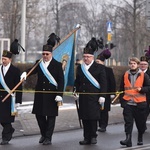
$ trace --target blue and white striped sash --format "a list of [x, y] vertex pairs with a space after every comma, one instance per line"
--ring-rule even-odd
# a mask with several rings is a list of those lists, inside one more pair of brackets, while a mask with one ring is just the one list
[[50, 82], [51, 83], [57, 87], [58, 84], [57, 83], [53, 76], [52, 76], [44, 64], [44, 62], [42, 60], [39, 65], [40, 65], [40, 67], [44, 74]]
[[[12, 116], [16, 115], [17, 111], [15, 108], [15, 101], [16, 99], [15, 94], [12, 93], [11, 96], [11, 114]], [[6, 91], [9, 93], [10, 93], [10, 89], [9, 88], [5, 82], [2, 72], [2, 65], [0, 68], [0, 82], [3, 87], [5, 90]]]
[[84, 74], [87, 78], [96, 88], [100, 89], [100, 84], [98, 82], [91, 74], [85, 67], [83, 63], [81, 64], [81, 68]]

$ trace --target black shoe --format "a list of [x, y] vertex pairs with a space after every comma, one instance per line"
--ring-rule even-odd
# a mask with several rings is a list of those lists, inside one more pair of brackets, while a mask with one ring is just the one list
[[106, 128], [99, 128], [98, 131], [101, 132], [106, 132]]
[[97, 139], [95, 138], [91, 138], [91, 144], [96, 144], [97, 143]]
[[143, 142], [142, 141], [138, 141], [137, 145], [143, 145]]
[[43, 143], [43, 145], [51, 145], [52, 143], [50, 142], [52, 141], [46, 138]]
[[10, 142], [6, 140], [2, 140], [2, 142], [0, 144], [3, 145], [8, 145], [9, 143]]
[[80, 141], [79, 144], [82, 145], [90, 145], [92, 143], [88, 140], [82, 140], [84, 141]]
[[42, 136], [39, 141], [39, 143], [43, 143], [45, 139], [46, 138]]
[[137, 145], [143, 145], [143, 134], [139, 134], [138, 132], [138, 140]]
[[126, 134], [126, 139], [121, 141], [120, 142], [121, 145], [126, 145], [128, 147], [132, 147], [131, 134]]
[[14, 128], [11, 129], [11, 133], [10, 135], [7, 139], [9, 142], [12, 138], [12, 136], [15, 130]]

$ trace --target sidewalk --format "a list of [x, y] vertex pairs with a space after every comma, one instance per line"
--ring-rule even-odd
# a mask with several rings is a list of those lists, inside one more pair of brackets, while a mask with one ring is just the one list
[[[16, 117], [16, 121], [12, 124], [15, 129], [15, 131], [13, 135], [15, 138], [15, 136], [19, 136], [32, 135], [39, 134], [39, 128], [36, 121], [34, 114], [29, 113], [31, 112], [25, 112], [27, 113], [22, 113], [17, 116], [19, 117]], [[69, 130], [78, 129], [80, 128], [77, 112], [75, 107], [72, 107], [68, 109], [61, 109], [59, 111], [59, 115], [56, 119], [56, 124], [54, 132]], [[115, 124], [123, 122], [122, 109], [120, 106], [117, 106], [113, 105], [110, 112], [109, 113], [109, 125], [111, 124]], [[2, 130], [2, 127], [0, 127], [0, 133], [1, 133]], [[1, 138], [1, 134], [0, 135], [0, 139]], [[63, 106], [61, 107], [63, 108]]]

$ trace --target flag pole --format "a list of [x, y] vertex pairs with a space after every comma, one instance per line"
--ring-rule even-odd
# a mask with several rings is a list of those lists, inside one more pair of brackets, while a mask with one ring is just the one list
[[[67, 39], [75, 32], [80, 28], [80, 26], [74, 29], [63, 39], [58, 43], [57, 42], [56, 46], [54, 46], [53, 50], [54, 50], [60, 45]], [[22, 84], [25, 79], [23, 79], [8, 93], [2, 100], [3, 103], [17, 88]], [[33, 67], [29, 72], [28, 72], [26, 77], [28, 77], [39, 64], [42, 60], [42, 57]]]
[[[6, 95], [2, 101], [3, 102], [17, 89], [23, 82], [25, 79], [23, 78], [10, 92]], [[42, 60], [41, 58], [33, 67], [27, 74], [26, 77], [28, 77], [32, 72], [39, 64]]]

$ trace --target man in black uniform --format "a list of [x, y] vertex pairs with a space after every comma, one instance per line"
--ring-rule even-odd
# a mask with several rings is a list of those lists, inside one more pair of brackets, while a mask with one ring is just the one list
[[[99, 127], [98, 131], [101, 132], [105, 132], [106, 130], [107, 125], [108, 127], [109, 113], [109, 112], [111, 108], [111, 99], [115, 97], [115, 94], [114, 94], [116, 91], [116, 84], [114, 74], [112, 68], [108, 67], [105, 66], [106, 75], [107, 81], [107, 91], [108, 93], [112, 93], [113, 94], [108, 94], [107, 93], [105, 102], [104, 107], [104, 108], [105, 109], [101, 110], [100, 114]], [[96, 61], [99, 65], [100, 64], [104, 65], [104, 63], [106, 59], [107, 58], [107, 59], [112, 55], [109, 55], [109, 57], [107, 53], [105, 54], [105, 49], [104, 51], [100, 53], [97, 57]], [[107, 56], [108, 57], [105, 57], [106, 54]]]
[[[144, 73], [148, 74], [149, 78], [150, 76], [150, 72], [148, 60], [148, 57], [144, 56], [143, 55], [140, 59], [140, 68]], [[146, 93], [147, 103], [147, 108], [146, 119], [147, 121], [148, 114], [149, 116], [150, 108], [150, 92], [148, 93]], [[147, 129], [147, 125], [146, 128], [144, 129]]]
[[[15, 129], [13, 128], [11, 123], [14, 122], [16, 112], [15, 107], [16, 107], [18, 103], [22, 104], [22, 94], [21, 92], [17, 92], [13, 93], [3, 102], [2, 101], [9, 92], [11, 90], [20, 82], [20, 70], [17, 68], [11, 63], [12, 59], [12, 54], [10, 51], [6, 50], [4, 50], [2, 56], [2, 64], [0, 67], [0, 105], [0, 124], [1, 124], [3, 128], [2, 133], [2, 140], [1, 145], [7, 145], [11, 139], [12, 137], [13, 132], [14, 134]], [[22, 85], [21, 85], [15, 90], [22, 90]]]
[[[50, 45], [44, 45], [43, 48], [43, 59], [31, 74], [37, 74], [38, 77], [36, 86], [35, 91], [33, 110], [32, 113], [36, 115], [36, 118], [40, 129], [41, 135], [41, 139], [40, 137], [39, 143], [41, 143], [44, 145], [50, 145], [51, 143], [53, 133], [55, 125], [55, 120], [58, 115], [58, 108], [57, 103], [62, 101], [63, 92], [64, 88], [64, 75], [61, 63], [55, 60], [52, 56], [52, 51], [53, 47]], [[26, 72], [23, 72], [21, 76], [22, 79], [26, 79]]]
[[83, 128], [83, 132], [84, 140], [79, 142], [80, 145], [96, 144], [97, 142], [97, 133], [96, 135], [97, 129], [97, 122], [100, 118], [100, 104], [104, 103], [105, 101], [106, 85], [106, 75], [104, 66], [96, 63], [94, 60], [94, 51], [95, 50], [90, 47], [85, 47], [84, 50], [83, 59], [83, 63], [77, 67], [76, 77], [75, 84], [76, 92], [79, 92], [79, 116], [81, 120], [82, 118]]

